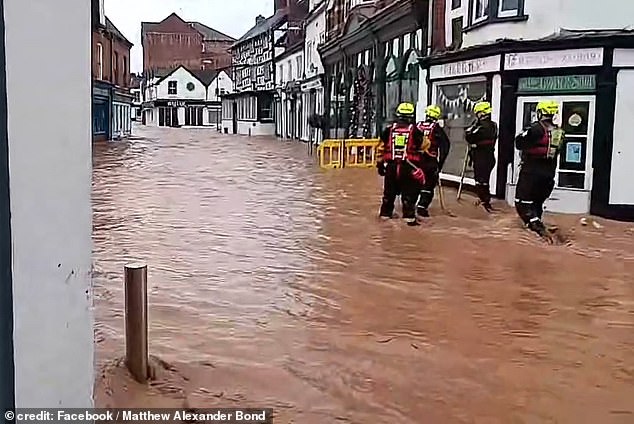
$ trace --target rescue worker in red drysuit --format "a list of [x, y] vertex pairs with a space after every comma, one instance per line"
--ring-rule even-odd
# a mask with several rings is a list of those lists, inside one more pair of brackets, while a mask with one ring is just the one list
[[423, 134], [416, 128], [415, 119], [415, 106], [410, 103], [402, 103], [396, 108], [396, 121], [381, 133], [379, 146], [377, 150], [379, 159], [377, 165], [379, 175], [384, 176], [384, 189], [380, 211], [380, 217], [386, 219], [392, 218], [396, 196], [401, 195], [403, 218], [410, 226], [418, 225], [415, 210], [417, 197], [425, 178], [424, 174], [421, 168], [421, 155], [420, 151], [423, 141]]
[[425, 182], [421, 188], [418, 199], [417, 212], [420, 217], [429, 217], [428, 208], [433, 199], [435, 188], [439, 180], [439, 176], [450, 149], [450, 141], [443, 129], [438, 122], [442, 114], [440, 107], [436, 105], [430, 105], [425, 110], [425, 120], [418, 124], [418, 129], [423, 133], [424, 137], [423, 148], [421, 152], [421, 156], [422, 168], [426, 178]]
[[565, 136], [563, 130], [553, 122], [553, 117], [559, 113], [559, 104], [555, 101], [540, 101], [537, 106], [538, 121], [534, 123], [517, 136], [515, 140], [516, 147], [521, 153], [521, 160], [520, 171], [516, 189], [515, 204], [517, 212], [527, 227], [548, 241], [552, 241], [552, 230], [557, 228], [547, 229], [542, 220], [543, 208], [544, 203], [550, 196], [554, 187], [558, 156], [563, 145]]
[[476, 193], [479, 198], [479, 202], [488, 213], [494, 211], [490, 203], [491, 199], [489, 184], [491, 173], [496, 163], [495, 154], [495, 146], [498, 135], [498, 126], [491, 118], [492, 108], [490, 102], [478, 102], [474, 107], [474, 112], [476, 116], [476, 120], [465, 132], [465, 138], [470, 147], [468, 152], [470, 165], [473, 165], [474, 171], [474, 177], [476, 184]]

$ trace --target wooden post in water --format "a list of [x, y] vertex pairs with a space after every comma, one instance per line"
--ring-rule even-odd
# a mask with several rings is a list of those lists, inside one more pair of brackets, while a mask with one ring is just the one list
[[134, 378], [140, 383], [146, 383], [148, 379], [148, 330], [147, 307], [147, 266], [143, 264], [129, 264], [124, 267], [125, 277], [125, 326], [126, 348], [126, 365]]

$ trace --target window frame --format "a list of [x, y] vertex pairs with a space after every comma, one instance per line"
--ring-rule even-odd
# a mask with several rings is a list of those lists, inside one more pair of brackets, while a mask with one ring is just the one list
[[516, 9], [505, 11], [501, 11], [503, 0], [488, 0], [487, 15], [475, 19], [477, 1], [485, 0], [468, 0], [467, 9], [468, 7], [466, 22], [467, 26], [464, 28], [464, 32], [486, 25], [496, 23], [526, 21], [529, 17], [525, 13], [525, 0], [518, 0], [518, 6]]
[[[178, 95], [178, 82], [175, 80], [172, 80], [168, 81], [168, 95]], [[173, 93], [172, 90], [172, 83], [173, 85]]]
[[97, 53], [98, 71], [98, 75], [97, 75], [99, 80], [103, 80], [103, 47], [102, 43], [98, 42], [97, 45]]
[[[471, 0], [472, 7], [470, 13], [470, 20], [473, 26], [480, 23], [488, 21], [490, 18], [491, 12], [490, 14], [491, 8], [491, 0]], [[477, 7], [478, 2], [486, 2], [486, 6], [482, 9], [484, 14], [480, 17], [476, 17]]]
[[518, 16], [522, 5], [522, 0], [517, 0], [518, 3], [517, 8], [509, 10], [503, 11], [502, 9], [504, 1], [505, 0], [498, 0], [497, 13], [497, 18], [505, 18]]

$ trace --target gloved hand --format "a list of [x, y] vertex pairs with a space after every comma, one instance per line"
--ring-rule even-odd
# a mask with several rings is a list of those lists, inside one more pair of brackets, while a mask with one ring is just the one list
[[386, 166], [385, 162], [381, 161], [379, 161], [376, 166], [377, 168], [378, 174], [383, 177], [386, 175]]
[[412, 176], [420, 185], [424, 185], [426, 180], [425, 175], [422, 169], [421, 168], [417, 168], [412, 172]]

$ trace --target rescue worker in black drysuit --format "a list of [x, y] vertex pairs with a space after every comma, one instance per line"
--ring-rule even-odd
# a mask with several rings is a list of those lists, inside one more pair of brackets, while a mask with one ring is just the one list
[[410, 103], [401, 103], [396, 110], [396, 119], [394, 123], [382, 131], [377, 151], [379, 159], [377, 165], [379, 175], [384, 176], [384, 189], [380, 211], [380, 217], [384, 219], [393, 218], [394, 205], [397, 195], [401, 196], [403, 219], [411, 226], [418, 225], [415, 210], [417, 197], [425, 178], [421, 165], [421, 155], [420, 151], [423, 146], [424, 136], [417, 128], [415, 122], [415, 106]]
[[424, 146], [428, 146], [422, 152], [421, 158], [422, 166], [426, 181], [421, 188], [418, 199], [417, 212], [420, 217], [429, 217], [429, 213], [428, 209], [433, 199], [435, 188], [439, 181], [439, 176], [450, 149], [450, 141], [443, 129], [438, 122], [442, 114], [440, 107], [436, 105], [430, 105], [425, 110], [425, 120], [418, 124], [418, 129], [424, 134]]
[[474, 107], [474, 112], [476, 116], [476, 120], [470, 127], [465, 130], [465, 138], [469, 146], [468, 156], [469, 158], [469, 166], [473, 165], [476, 193], [479, 198], [479, 202], [488, 213], [494, 211], [490, 203], [491, 199], [489, 184], [491, 173], [496, 163], [495, 156], [495, 146], [498, 135], [498, 126], [491, 118], [492, 108], [490, 102], [478, 102]]
[[515, 204], [517, 212], [527, 227], [547, 240], [552, 240], [552, 231], [546, 228], [542, 220], [543, 208], [544, 203], [550, 196], [554, 187], [558, 156], [564, 141], [564, 131], [553, 122], [553, 117], [559, 113], [559, 104], [554, 101], [540, 101], [537, 106], [538, 121], [534, 123], [517, 136], [515, 140], [516, 147], [521, 153], [520, 171], [516, 189]]

